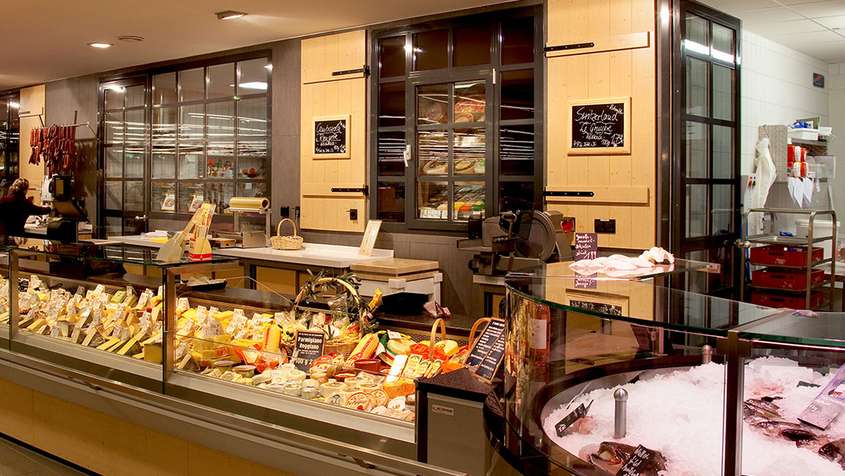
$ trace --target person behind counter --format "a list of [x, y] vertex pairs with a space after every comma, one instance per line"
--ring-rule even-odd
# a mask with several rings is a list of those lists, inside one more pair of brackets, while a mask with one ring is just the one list
[[27, 192], [29, 188], [29, 181], [24, 178], [17, 178], [9, 188], [7, 193], [0, 200], [0, 236], [5, 242], [5, 238], [22, 234], [24, 230], [24, 226], [29, 216], [34, 215], [44, 215], [50, 212], [52, 208], [39, 206], [33, 203], [33, 197], [27, 197]]

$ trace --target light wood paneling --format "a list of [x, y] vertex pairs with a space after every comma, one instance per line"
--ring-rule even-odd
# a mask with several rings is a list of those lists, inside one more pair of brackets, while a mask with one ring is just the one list
[[[331, 76], [331, 72], [363, 67], [366, 44], [365, 32], [358, 31], [302, 40], [302, 66], [300, 154], [301, 226], [305, 229], [356, 232], [363, 232], [366, 222], [367, 202], [363, 192], [331, 192], [332, 188], [362, 188], [366, 183], [366, 80], [360, 75]], [[347, 131], [350, 141], [348, 158], [317, 158], [313, 157], [314, 141], [314, 117], [345, 115], [350, 117]], [[350, 212], [357, 209], [357, 218], [352, 220]]]
[[332, 73], [360, 69], [366, 64], [366, 33], [363, 29], [349, 32], [306, 39], [302, 41], [302, 83], [309, 83], [359, 77], [364, 77], [363, 72], [338, 75]]
[[293, 270], [282, 269], [261, 267], [256, 267], [256, 281], [258, 281], [257, 289], [263, 291], [273, 291], [288, 296], [293, 296], [298, 292], [297, 277], [297, 271]]
[[[576, 229], [580, 232], [593, 232], [595, 218], [616, 220], [616, 234], [599, 234], [599, 247], [641, 249], [653, 246], [655, 241], [655, 174], [656, 164], [655, 141], [655, 47], [650, 43], [649, 47], [555, 57], [547, 59], [547, 190], [573, 190], [594, 191], [597, 199], [589, 200], [579, 197], [549, 197], [548, 208], [576, 218]], [[600, 44], [618, 36], [654, 31], [654, 2], [644, 0], [549, 0], [547, 45], [555, 45], [591, 41]], [[603, 97], [631, 97], [631, 155], [567, 155], [569, 101]], [[619, 194], [616, 199], [603, 198], [613, 193], [616, 187]]]
[[260, 476], [281, 475], [285, 473], [159, 432], [28, 389], [5, 380], [0, 380], [0, 404], [5, 409], [0, 414], [0, 432], [100, 474], [109, 475], [134, 476], [160, 475], [165, 476], [204, 476], [240, 474]]
[[[45, 85], [37, 85], [20, 90], [20, 114], [27, 117], [20, 118], [20, 140], [19, 144], [20, 160], [20, 177], [28, 179], [30, 183], [30, 190], [34, 197], [34, 203], [41, 204], [41, 187], [45, 172], [43, 162], [38, 165], [29, 164], [31, 149], [30, 136], [33, 129], [41, 127], [41, 119], [36, 116], [28, 116], [43, 113], [45, 109]], [[42, 115], [42, 119], [46, 122], [46, 118]]]

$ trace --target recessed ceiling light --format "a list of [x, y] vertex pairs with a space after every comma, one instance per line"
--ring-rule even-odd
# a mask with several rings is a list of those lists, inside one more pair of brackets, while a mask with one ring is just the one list
[[110, 44], [112, 43], [102, 42], [90, 42], [92, 43], [88, 43], [88, 46], [99, 49], [105, 49], [109, 48], [114, 45]]
[[231, 20], [240, 18], [245, 16], [247, 13], [237, 11], [229, 10], [217, 12], [215, 14], [219, 20]]
[[130, 42], [140, 42], [144, 40], [144, 37], [135, 35], [120, 35], [122, 36], [118, 36], [118, 40]]

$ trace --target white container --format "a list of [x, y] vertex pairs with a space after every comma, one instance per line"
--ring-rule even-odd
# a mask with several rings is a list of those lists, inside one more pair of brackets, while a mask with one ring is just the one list
[[[814, 238], [824, 237], [828, 237], [832, 235], [832, 221], [823, 219], [814, 219]], [[807, 236], [809, 219], [801, 218], [796, 220], [795, 237], [806, 238]], [[832, 239], [818, 244], [824, 248], [824, 257], [829, 259], [832, 255]], [[841, 222], [837, 220], [837, 240], [839, 240], [841, 236]]]
[[830, 126], [819, 126], [818, 130], [819, 132], [819, 136], [825, 137], [828, 136], [832, 135], [832, 127]]
[[789, 129], [788, 134], [791, 139], [797, 139], [806, 140], [817, 141], [819, 137], [819, 133], [818, 129], [801, 128], [797, 129]]

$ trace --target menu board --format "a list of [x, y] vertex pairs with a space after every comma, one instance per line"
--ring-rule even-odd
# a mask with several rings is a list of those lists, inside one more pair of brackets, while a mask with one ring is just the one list
[[338, 116], [318, 117], [314, 118], [314, 149], [313, 154], [315, 158], [350, 158], [349, 145], [349, 129], [350, 115], [342, 115]]
[[478, 366], [484, 358], [491, 350], [496, 339], [505, 332], [505, 321], [501, 319], [492, 319], [487, 325], [473, 347], [465, 362], [467, 366]]
[[630, 154], [630, 96], [622, 98], [608, 98], [592, 100], [582, 100], [570, 101], [569, 126], [570, 130], [568, 154], [573, 155], [587, 155]]
[[296, 335], [292, 361], [297, 369], [304, 371], [308, 370], [312, 362], [323, 355], [324, 339], [324, 334], [321, 332], [298, 331]]
[[489, 352], [483, 357], [475, 371], [475, 374], [485, 380], [492, 381], [494, 378], [498, 369], [502, 362], [505, 354], [505, 345], [506, 331], [504, 328], [503, 331], [497, 335], [490, 346]]

